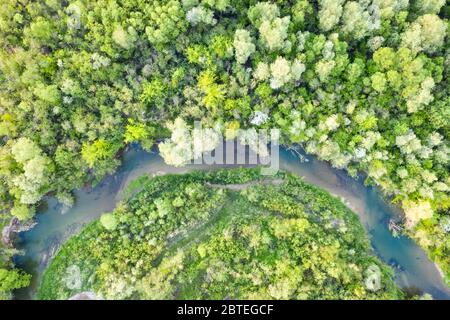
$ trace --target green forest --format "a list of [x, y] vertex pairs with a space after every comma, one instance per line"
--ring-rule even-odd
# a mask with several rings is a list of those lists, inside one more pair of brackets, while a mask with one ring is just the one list
[[[50, 195], [68, 207], [75, 203], [74, 190], [90, 184], [94, 185], [120, 167], [122, 151], [130, 144], [138, 144], [148, 150], [158, 141], [161, 154], [169, 165], [182, 166], [192, 158], [183, 136], [193, 128], [194, 121], [200, 121], [214, 133], [233, 139], [238, 129], [280, 129], [282, 144], [299, 145], [307, 152], [354, 176], [364, 172], [367, 185], [379, 186], [388, 199], [404, 209], [406, 232], [423, 248], [443, 272], [446, 283], [450, 285], [450, 103], [448, 77], [450, 64], [449, 27], [450, 6], [443, 0], [279, 0], [267, 1], [245, 0], [1, 0], [0, 9], [0, 227], [8, 226], [12, 218], [22, 223], [31, 221], [44, 197]], [[11, 298], [11, 290], [29, 285], [30, 277], [14, 266], [12, 259], [16, 249], [2, 245], [0, 249], [0, 298]], [[304, 297], [358, 297], [374, 297], [356, 287], [356, 280], [350, 272], [325, 286], [334, 293], [303, 290]], [[236, 222], [236, 228], [267, 228], [273, 218], [261, 216], [254, 226], [244, 219]], [[186, 250], [186, 269], [192, 277], [198, 273], [194, 247]], [[68, 292], [57, 292], [44, 283], [42, 297], [68, 296]], [[213, 133], [202, 141], [210, 150], [216, 145]], [[209, 190], [210, 196], [225, 200], [228, 196]], [[182, 284], [188, 274], [170, 275]], [[95, 222], [83, 235], [100, 230]], [[392, 298], [394, 290], [388, 285], [383, 294]], [[282, 247], [295, 238], [275, 240]], [[120, 229], [103, 234], [107, 237], [118, 236]], [[218, 284], [210, 296], [223, 294]], [[303, 248], [288, 259], [300, 259]], [[214, 237], [205, 239], [205, 245], [214, 245]], [[152, 295], [136, 289], [144, 298]], [[227, 226], [217, 225], [216, 233]], [[348, 283], [340, 290], [344, 277]], [[201, 290], [185, 295], [203, 294]], [[309, 221], [312, 234], [316, 227]], [[235, 296], [250, 294], [245, 290]], [[183, 259], [175, 253], [171, 258]]]
[[281, 173], [267, 181], [259, 173], [259, 169], [229, 169], [220, 171], [196, 172], [184, 175], [167, 175], [141, 181], [141, 191], [128, 201], [120, 203], [112, 213], [106, 213], [65, 244], [46, 271], [38, 293], [40, 299], [66, 299], [82, 291], [90, 291], [103, 298], [112, 299], [398, 299], [404, 296], [392, 281], [392, 271], [374, 256], [357, 217], [340, 200], [292, 175]]

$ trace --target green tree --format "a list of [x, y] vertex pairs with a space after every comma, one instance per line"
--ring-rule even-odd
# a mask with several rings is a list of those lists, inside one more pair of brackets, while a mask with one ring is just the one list
[[106, 230], [112, 231], [116, 229], [118, 224], [117, 218], [111, 213], [104, 213], [106, 214], [102, 214], [100, 218], [100, 222], [104, 228], [108, 229]]
[[249, 57], [255, 52], [256, 48], [252, 41], [250, 34], [247, 30], [243, 29], [238, 29], [235, 33], [233, 45], [235, 49], [235, 53], [236, 61], [240, 64], [245, 64]]
[[11, 290], [22, 288], [30, 285], [31, 275], [25, 274], [17, 269], [9, 270], [0, 267], [0, 300], [5, 300], [11, 298]]
[[114, 153], [113, 145], [104, 139], [100, 138], [91, 143], [85, 142], [82, 146], [81, 153], [82, 157], [86, 162], [90, 168], [93, 168], [99, 161], [106, 160], [112, 157]]

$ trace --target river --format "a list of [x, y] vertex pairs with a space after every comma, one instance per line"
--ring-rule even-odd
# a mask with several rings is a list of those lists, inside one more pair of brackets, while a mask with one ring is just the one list
[[[300, 152], [301, 156], [283, 147], [280, 151], [280, 168], [303, 177], [306, 181], [321, 187], [332, 194], [341, 198], [359, 217], [369, 237], [375, 252], [382, 260], [394, 268], [396, 283], [407, 291], [413, 293], [429, 293], [436, 299], [450, 299], [450, 289], [445, 285], [438, 269], [427, 257], [425, 252], [410, 239], [404, 236], [396, 238], [389, 232], [388, 223], [391, 218], [399, 215], [398, 209], [384, 200], [383, 196], [377, 188], [364, 186], [362, 178], [356, 180], [350, 177], [342, 170], [338, 170], [312, 156], [307, 156]], [[20, 233], [17, 245], [25, 254], [14, 257], [16, 264], [33, 275], [32, 286], [16, 291], [16, 299], [33, 299], [40, 278], [49, 261], [64, 241], [77, 232], [87, 223], [98, 217], [104, 212], [111, 211], [122, 197], [124, 189], [129, 182], [144, 174], [183, 173], [195, 169], [209, 169], [220, 166], [191, 165], [181, 168], [176, 168], [165, 164], [162, 158], [156, 153], [145, 152], [137, 147], [131, 147], [124, 153], [122, 165], [115, 174], [107, 177], [93, 188], [86, 188], [75, 191], [76, 203], [71, 209], [64, 207], [51, 197], [46, 199], [46, 207], [39, 209], [36, 217], [38, 224], [31, 230]]]

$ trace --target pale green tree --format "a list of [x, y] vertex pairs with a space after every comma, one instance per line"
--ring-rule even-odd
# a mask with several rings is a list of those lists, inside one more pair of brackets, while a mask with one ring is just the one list
[[370, 15], [368, 11], [364, 10], [361, 4], [355, 1], [350, 1], [345, 4], [342, 17], [342, 31], [346, 34], [350, 35], [354, 39], [358, 40], [362, 38], [368, 34], [371, 27], [370, 25]]
[[287, 45], [285, 41], [288, 35], [288, 29], [290, 22], [290, 17], [284, 17], [282, 18], [276, 18], [272, 20], [264, 20], [259, 27], [260, 36], [265, 46], [271, 51], [280, 50]]
[[443, 45], [446, 34], [447, 23], [438, 16], [434, 14], [425, 14], [412, 23], [402, 35], [402, 46], [409, 48], [413, 51], [417, 52], [424, 51], [432, 53], [439, 49]]
[[216, 23], [217, 22], [214, 18], [214, 13], [213, 11], [203, 7], [204, 6], [198, 6], [191, 8], [186, 14], [186, 18], [190, 23], [190, 24], [194, 26], [199, 24], [201, 23], [207, 25], [212, 25]]
[[269, 2], [258, 2], [253, 6], [248, 9], [247, 15], [252, 24], [258, 29], [264, 21], [271, 21], [276, 18], [280, 17], [280, 12], [277, 5]]
[[118, 224], [117, 218], [115, 217], [113, 213], [103, 213], [100, 218], [100, 222], [104, 228], [105, 228], [110, 231], [112, 231], [116, 229]]
[[25, 137], [22, 137], [15, 141], [11, 149], [11, 152], [13, 156], [16, 161], [23, 164], [27, 162], [29, 160], [41, 154], [41, 149], [31, 140]]
[[445, 4], [445, 0], [415, 0], [410, 2], [414, 3], [413, 4], [414, 9], [416, 9], [419, 14], [438, 14], [441, 9]]
[[322, 31], [329, 31], [337, 25], [342, 14], [343, 8], [342, 6], [344, 1], [342, 0], [320, 0], [319, 5], [320, 9], [318, 13], [319, 19], [319, 25]]
[[253, 53], [255, 52], [256, 48], [248, 31], [244, 29], [238, 29], [235, 33], [233, 45], [235, 49], [235, 53], [236, 61], [240, 64], [244, 64]]
[[291, 66], [288, 60], [287, 60], [283, 57], [278, 56], [274, 62], [270, 65], [271, 77], [270, 81], [270, 85], [273, 89], [277, 89], [281, 87], [292, 79]]
[[135, 30], [133, 29], [135, 28], [129, 27], [126, 31], [121, 25], [117, 25], [114, 30], [112, 34], [112, 38], [115, 43], [121, 47], [125, 49], [131, 49], [134, 45], [135, 40], [137, 35]]

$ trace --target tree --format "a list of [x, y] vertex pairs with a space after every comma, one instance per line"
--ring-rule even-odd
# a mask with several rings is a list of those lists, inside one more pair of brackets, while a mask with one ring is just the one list
[[421, 149], [421, 141], [418, 139], [413, 131], [409, 131], [406, 135], [397, 136], [395, 140], [396, 145], [400, 148], [401, 153], [406, 154], [411, 154]]
[[320, 60], [315, 66], [315, 70], [321, 82], [326, 82], [329, 76], [336, 64], [334, 60]]
[[41, 154], [41, 150], [34, 142], [29, 139], [25, 137], [22, 137], [17, 140], [14, 143], [11, 149], [11, 152], [13, 156], [16, 161], [22, 164], [24, 164], [29, 160]]
[[211, 47], [214, 53], [220, 58], [229, 58], [233, 56], [233, 42], [231, 38], [223, 35], [218, 35], [214, 36], [211, 43]]
[[409, 3], [408, 1], [402, 0], [374, 0], [373, 3], [376, 7], [378, 10], [381, 17], [381, 18], [388, 19], [392, 19], [395, 15], [397, 13], [407, 8]]
[[40, 99], [45, 102], [49, 104], [59, 104], [60, 98], [60, 94], [56, 85], [51, 85], [47, 86], [41, 83], [39, 83], [34, 89], [33, 93]]
[[186, 165], [193, 159], [200, 157], [203, 152], [208, 152], [214, 150], [220, 141], [220, 134], [211, 128], [195, 128], [192, 130], [182, 118], [177, 118], [173, 123], [169, 123], [168, 128], [172, 131], [171, 138], [159, 144], [159, 150], [166, 163], [177, 167]]
[[202, 6], [192, 7], [188, 12], [187, 10], [186, 17], [187, 21], [189, 21], [191, 25], [195, 26], [201, 23], [207, 25], [214, 25], [216, 22], [213, 11], [207, 9]]
[[30, 284], [31, 276], [20, 271], [16, 269], [8, 270], [0, 267], [0, 300], [5, 300], [11, 298], [11, 290], [22, 288], [27, 286]]
[[157, 77], [148, 82], [147, 81], [142, 84], [142, 93], [140, 97], [140, 100], [147, 105], [151, 106], [152, 105], [160, 106], [164, 101], [164, 99], [167, 93], [167, 88], [165, 84], [161, 78]]
[[445, 0], [414, 0], [413, 2], [413, 6], [419, 15], [420, 14], [438, 14], [441, 9], [445, 4]]
[[51, 23], [43, 17], [35, 17], [37, 18], [33, 21], [32, 21], [28, 28], [24, 31], [31, 39], [32, 40], [36, 41], [39, 43], [44, 44], [49, 43], [53, 33], [53, 27]]
[[290, 22], [290, 17], [285, 17], [283, 18], [276, 18], [272, 20], [264, 20], [259, 27], [259, 31], [263, 42], [266, 47], [271, 51], [279, 50], [283, 49], [287, 45], [285, 41], [288, 35], [288, 29]]
[[382, 93], [386, 88], [386, 84], [387, 82], [384, 74], [380, 72], [378, 72], [371, 76], [372, 86], [377, 92]]
[[[46, 187], [49, 181], [50, 172], [52, 171], [51, 162], [45, 155], [43, 155], [41, 150], [34, 142], [27, 138], [23, 137], [15, 141], [11, 149], [11, 153], [15, 160], [21, 164], [22, 168], [21, 173], [19, 173], [11, 180], [11, 184], [19, 189], [21, 192], [15, 196], [17, 197], [22, 204], [33, 204], [40, 200], [40, 198], [46, 191], [45, 187]], [[25, 211], [24, 207], [18, 207], [14, 212], [20, 216], [24, 217], [28, 215]]]
[[414, 227], [420, 220], [427, 219], [431, 218], [434, 214], [429, 201], [423, 201], [425, 200], [418, 201], [406, 200], [402, 202], [402, 207], [405, 211], [406, 223], [407, 227], [410, 228]]
[[225, 90], [224, 86], [216, 83], [216, 77], [213, 71], [207, 70], [202, 72], [199, 76], [198, 81], [198, 85], [205, 95], [203, 101], [203, 102], [207, 108], [214, 110], [221, 105], [225, 98]]
[[297, 30], [303, 30], [304, 28], [305, 22], [310, 21], [308, 18], [312, 18], [311, 17], [314, 12], [313, 5], [307, 0], [296, 0], [294, 4], [292, 5], [291, 9], [291, 13], [292, 21]]
[[211, 8], [215, 9], [218, 11], [224, 12], [225, 11], [230, 7], [230, 0], [202, 0], [203, 3]]
[[147, 125], [142, 123], [138, 123], [132, 119], [129, 119], [124, 136], [124, 142], [127, 143], [138, 142], [142, 145], [145, 150], [150, 150], [153, 144], [153, 138], [155, 135], [156, 131], [154, 127], [150, 125]]
[[359, 40], [366, 36], [370, 31], [377, 29], [381, 26], [379, 24], [371, 22], [371, 17], [368, 11], [364, 10], [363, 6], [359, 3], [354, 1], [350, 1], [345, 4], [342, 17], [342, 22], [343, 24], [342, 31], [347, 34], [354, 39]]
[[248, 9], [247, 15], [251, 23], [258, 29], [264, 21], [271, 21], [280, 16], [280, 12], [277, 5], [269, 2], [258, 2], [253, 6]]
[[38, 155], [28, 161], [24, 166], [24, 175], [28, 180], [40, 183], [45, 179], [45, 172], [48, 166], [49, 166], [49, 162], [47, 158], [41, 155]]
[[129, 27], [126, 31], [121, 25], [117, 25], [112, 34], [112, 38], [115, 43], [121, 47], [128, 50], [129, 49], [133, 48], [137, 35], [136, 32], [133, 27]]
[[371, 51], [374, 52], [384, 44], [385, 38], [381, 36], [375, 36], [371, 38], [367, 41], [367, 44]]
[[319, 25], [322, 31], [329, 31], [337, 25], [342, 14], [343, 8], [342, 9], [343, 0], [320, 0], [319, 5], [320, 9], [318, 13], [319, 19]]
[[101, 215], [100, 219], [100, 223], [101, 223], [103, 227], [109, 231], [113, 231], [117, 228], [118, 222], [116, 217], [111, 213], [105, 213]]
[[99, 70], [104, 69], [110, 65], [111, 61], [109, 58], [96, 52], [95, 52], [91, 55], [90, 59], [92, 64], [92, 68], [95, 70]]
[[112, 144], [111, 144], [104, 139], [100, 138], [91, 143], [85, 142], [82, 146], [81, 154], [83, 158], [90, 168], [92, 168], [101, 161], [109, 159], [113, 155], [114, 151]]
[[235, 49], [235, 53], [236, 61], [240, 64], [245, 64], [249, 57], [255, 52], [256, 48], [252, 41], [250, 34], [247, 30], [243, 29], [238, 29], [235, 33], [233, 45]]
[[18, 203], [20, 204], [16, 204], [11, 210], [11, 215], [18, 218], [21, 221], [25, 221], [31, 219], [34, 215], [35, 211], [33, 207], [30, 208], [29, 206], [22, 204]]
[[[109, 232], [99, 223], [92, 224], [65, 244], [44, 274], [37, 297], [48, 299], [63, 299], [71, 296], [74, 289], [80, 289], [92, 281], [84, 277], [85, 269], [95, 273], [96, 293], [111, 299], [162, 299], [175, 298], [208, 299], [228, 297], [235, 299], [256, 298], [348, 298], [403, 298], [402, 292], [395, 287], [388, 267], [371, 254], [369, 243], [362, 235], [362, 227], [355, 215], [342, 204], [340, 200], [302, 181], [301, 177], [285, 174], [281, 187], [260, 182], [264, 177], [258, 168], [197, 171], [182, 175], [167, 175], [146, 180], [138, 194], [115, 210], [114, 214], [121, 214], [120, 230]], [[253, 184], [240, 192], [228, 192], [216, 186], [230, 184]], [[202, 226], [205, 232], [192, 243], [187, 243], [186, 236], [191, 238], [198, 233], [198, 226]], [[222, 219], [217, 219], [216, 212], [222, 214]], [[271, 257], [271, 263], [267, 265], [267, 257]]]
[[446, 34], [447, 25], [445, 21], [441, 20], [436, 14], [425, 14], [412, 23], [402, 35], [402, 46], [409, 48], [415, 52], [425, 51], [429, 53], [433, 53], [443, 45]]
[[428, 77], [423, 80], [417, 93], [413, 95], [407, 100], [406, 105], [408, 113], [414, 113], [418, 111], [424, 107], [430, 104], [434, 99], [434, 98], [431, 92], [435, 88], [435, 83], [432, 77]]
[[172, 133], [171, 138], [159, 144], [159, 150], [161, 155], [166, 163], [170, 165], [179, 166], [183, 166], [189, 162], [193, 157], [192, 142], [191, 140], [190, 129], [184, 120], [178, 117], [173, 123], [169, 123], [168, 126]]
[[267, 63], [263, 62], [259, 62], [253, 74], [254, 78], [260, 81], [262, 81], [267, 80], [270, 76], [270, 71], [269, 66]]
[[193, 140], [192, 142], [193, 152], [193, 158], [200, 158], [203, 152], [209, 152], [214, 150], [218, 145], [221, 141], [221, 137], [219, 133], [215, 130], [211, 128], [194, 128], [192, 132], [192, 136]]
[[394, 66], [395, 62], [395, 57], [396, 55], [393, 49], [389, 47], [382, 47], [375, 51], [373, 55], [373, 59], [374, 61], [381, 70], [388, 70], [392, 68]]
[[305, 65], [297, 59], [292, 63], [286, 60], [285, 58], [278, 56], [274, 62], [270, 66], [270, 75], [271, 73], [270, 84], [271, 88], [276, 89], [280, 88], [287, 83], [293, 80], [299, 80], [301, 76], [305, 69]]
[[292, 77], [290, 65], [288, 61], [285, 58], [278, 56], [276, 60], [270, 65], [271, 77], [271, 79], [270, 84], [273, 89], [277, 89], [279, 88], [291, 80]]
[[171, 0], [164, 4], [157, 0], [150, 8], [148, 25], [145, 30], [149, 41], [158, 47], [166, 44], [177, 37], [187, 29], [187, 22], [184, 11], [178, 0]]

